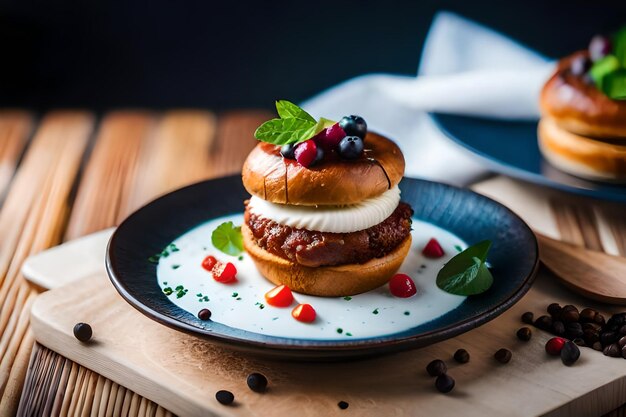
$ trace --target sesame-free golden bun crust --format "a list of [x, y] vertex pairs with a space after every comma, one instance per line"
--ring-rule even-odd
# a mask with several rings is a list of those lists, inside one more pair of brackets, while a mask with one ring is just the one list
[[404, 158], [398, 146], [390, 140], [376, 133], [368, 132], [364, 141], [365, 149], [363, 157], [355, 160], [344, 160], [334, 155], [327, 155], [321, 163], [307, 168], [300, 165], [294, 160], [287, 160], [280, 155], [278, 146], [261, 142], [254, 148], [245, 161], [242, 172], [243, 183], [247, 191], [251, 194], [273, 203], [296, 205], [339, 205], [354, 204], [379, 195], [398, 184], [404, 174], [405, 164]]
[[586, 82], [583, 77], [572, 74], [570, 68], [572, 60], [579, 56], [586, 56], [588, 52], [580, 51], [561, 60], [556, 71], [543, 87], [540, 98], [540, 106], [542, 115], [552, 118], [560, 127], [579, 135], [598, 138], [622, 138], [626, 144], [626, 100], [614, 100], [608, 97], [594, 85]]
[[248, 226], [244, 223], [242, 230], [244, 247], [254, 262], [260, 273], [270, 281], [277, 285], [283, 284], [297, 292], [310, 295], [334, 297], [359, 294], [376, 288], [387, 283], [400, 267], [411, 246], [411, 234], [390, 253], [381, 258], [374, 258], [363, 264], [351, 264], [335, 266], [308, 267], [297, 264], [272, 254], [266, 251], [257, 245]]
[[626, 143], [623, 145], [612, 142], [607, 142], [582, 136], [568, 131], [559, 126], [553, 119], [545, 117], [540, 120], [538, 127], [539, 147], [544, 157], [553, 165], [561, 170], [576, 176], [588, 179], [615, 182], [626, 182]]

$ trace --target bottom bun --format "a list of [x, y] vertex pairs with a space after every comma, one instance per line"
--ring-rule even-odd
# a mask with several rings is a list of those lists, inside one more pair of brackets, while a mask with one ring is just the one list
[[539, 147], [543, 155], [552, 165], [565, 172], [580, 177], [595, 180], [614, 182], [626, 182], [626, 146], [616, 144], [583, 136], [569, 132], [561, 127], [552, 119], [544, 117], [539, 122], [538, 129]]
[[408, 253], [412, 240], [410, 235], [392, 252], [381, 258], [375, 258], [363, 264], [351, 264], [334, 266], [308, 267], [297, 264], [272, 254], [257, 245], [248, 226], [244, 224], [242, 230], [244, 247], [255, 263], [260, 273], [273, 283], [277, 285], [284, 284], [294, 291], [305, 294], [332, 297], [353, 295], [369, 291], [387, 283], [400, 267]]

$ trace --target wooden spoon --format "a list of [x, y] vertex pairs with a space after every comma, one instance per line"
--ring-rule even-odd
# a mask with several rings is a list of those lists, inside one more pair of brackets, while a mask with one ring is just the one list
[[626, 258], [594, 251], [547, 237], [539, 233], [536, 233], [540, 249], [540, 259], [548, 269], [552, 271], [561, 282], [576, 292], [592, 299], [606, 303], [626, 305]]

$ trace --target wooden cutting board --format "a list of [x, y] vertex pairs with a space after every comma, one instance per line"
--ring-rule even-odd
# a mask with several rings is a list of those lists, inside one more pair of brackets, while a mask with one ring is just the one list
[[[458, 337], [422, 349], [374, 359], [342, 363], [321, 364], [271, 361], [243, 355], [162, 326], [138, 313], [120, 297], [102, 270], [96, 274], [44, 293], [37, 298], [32, 310], [32, 325], [36, 339], [45, 346], [182, 416], [233, 415], [317, 416], [322, 415], [384, 415], [517, 416], [540, 415], [569, 416], [597, 416], [616, 408], [626, 401], [626, 359], [605, 357], [599, 352], [583, 347], [580, 360], [572, 367], [565, 367], [558, 358], [547, 357], [543, 347], [549, 335], [534, 328], [531, 342], [520, 342], [514, 334], [521, 325], [520, 316], [525, 310], [541, 314], [549, 302], [558, 302], [586, 306], [591, 304], [564, 289], [546, 272], [542, 271], [530, 292], [510, 310], [488, 324]], [[447, 395], [436, 392], [433, 378], [426, 376], [425, 365], [436, 357], [448, 362], [450, 375], [456, 379], [456, 388]], [[269, 390], [264, 394], [257, 394], [246, 388], [246, 376], [252, 372], [261, 372], [269, 378]], [[79, 342], [71, 335], [74, 324], [80, 321], [90, 323], [94, 331], [93, 341], [87, 345]], [[221, 389], [231, 390], [237, 399], [233, 406], [222, 406], [214, 399], [215, 392]], [[498, 364], [491, 356], [503, 346], [513, 351], [513, 360], [507, 365]], [[450, 359], [457, 348], [466, 348], [471, 354], [470, 362], [461, 366]], [[349, 408], [343, 411], [336, 406], [339, 401], [349, 402]]]

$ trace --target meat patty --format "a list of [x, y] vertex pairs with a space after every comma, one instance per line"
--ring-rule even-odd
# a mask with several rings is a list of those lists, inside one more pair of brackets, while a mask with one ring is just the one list
[[314, 267], [360, 263], [364, 263], [374, 258], [380, 258], [391, 252], [405, 239], [409, 236], [411, 228], [411, 218], [413, 211], [408, 204], [401, 202], [392, 214], [382, 222], [365, 230], [349, 233], [336, 233], [313, 231], [292, 228], [262, 217], [250, 212], [246, 204], [245, 221], [250, 229], [257, 244], [265, 250], [275, 255], [301, 265]]

